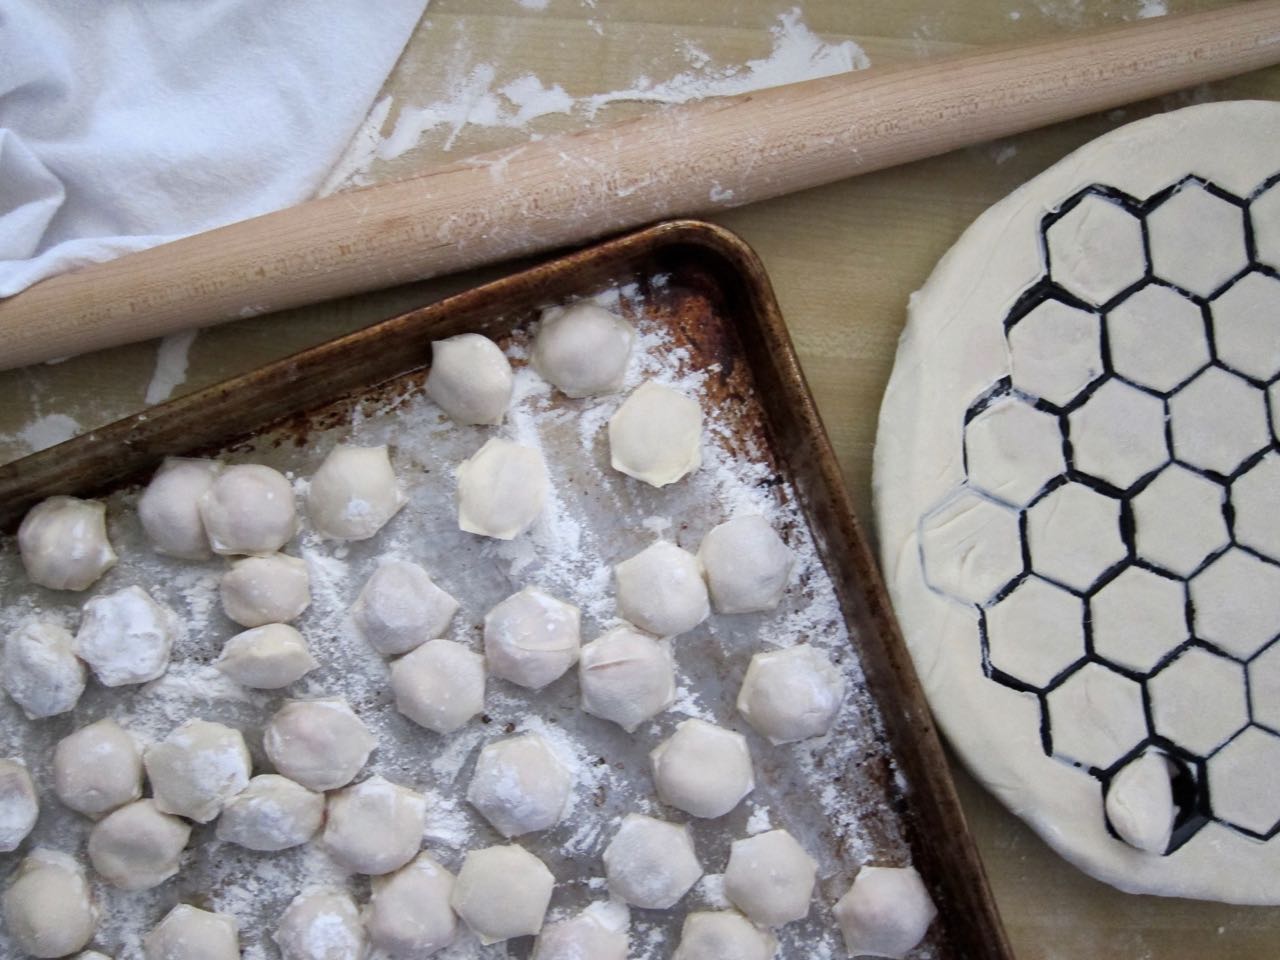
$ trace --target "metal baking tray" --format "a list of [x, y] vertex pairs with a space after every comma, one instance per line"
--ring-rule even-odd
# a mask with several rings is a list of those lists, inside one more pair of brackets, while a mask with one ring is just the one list
[[[431, 813], [425, 846], [453, 868], [467, 848], [502, 841], [461, 798], [479, 746], [514, 730], [542, 730], [565, 754], [580, 778], [577, 806], [561, 827], [522, 839], [558, 876], [553, 915], [606, 896], [599, 856], [621, 815], [633, 809], [684, 821], [653, 798], [646, 754], [686, 715], [704, 716], [749, 735], [758, 787], [736, 811], [715, 821], [693, 821], [695, 841], [708, 875], [673, 912], [632, 911], [632, 957], [667, 957], [685, 910], [725, 906], [718, 882], [732, 839], [772, 826], [789, 828], [820, 861], [819, 885], [809, 918], [781, 930], [779, 958], [844, 956], [830, 908], [863, 863], [917, 866], [941, 911], [918, 956], [1003, 960], [1011, 955], [920, 688], [761, 263], [741, 240], [712, 224], [669, 222], [571, 254], [338, 339], [0, 468], [0, 630], [37, 609], [73, 625], [81, 600], [27, 586], [10, 536], [28, 507], [52, 494], [104, 497], [121, 562], [92, 592], [141, 583], [176, 609], [188, 624], [167, 676], [147, 686], [107, 692], [93, 684], [73, 714], [28, 724], [6, 699], [0, 706], [0, 755], [22, 754], [43, 785], [53, 742], [103, 714], [117, 716], [147, 739], [195, 714], [243, 728], [261, 773], [260, 728], [283, 698], [230, 685], [209, 665], [235, 627], [217, 610], [216, 585], [222, 562], [183, 564], [149, 554], [132, 510], [140, 486], [166, 455], [201, 455], [272, 464], [302, 485], [335, 441], [387, 442], [412, 501], [376, 540], [344, 546], [304, 534], [287, 549], [308, 559], [317, 599], [298, 623], [324, 665], [289, 691], [292, 696], [345, 695], [382, 741], [368, 768], [427, 792]], [[674, 642], [681, 689], [675, 706], [632, 736], [578, 712], [574, 671], [536, 695], [491, 679], [484, 716], [450, 739], [428, 734], [395, 713], [385, 682], [385, 664], [356, 637], [345, 611], [380, 553], [419, 560], [463, 604], [449, 636], [477, 646], [484, 611], [529, 582], [582, 606], [584, 643], [613, 622], [611, 566], [661, 535], [695, 551], [704, 531], [731, 514], [765, 512], [800, 557], [781, 609], [763, 615], [720, 616]], [[648, 377], [670, 382], [700, 399], [708, 416], [703, 469], [675, 487], [657, 491], [610, 470], [603, 426], [622, 397], [569, 400], [544, 388], [526, 366], [530, 329], [542, 307], [593, 296], [629, 317], [640, 333], [627, 389]], [[541, 445], [557, 486], [550, 518], [508, 545], [458, 532], [453, 507], [453, 467], [496, 429], [452, 426], [421, 393], [432, 340], [468, 331], [488, 334], [504, 347], [517, 370], [517, 396], [502, 434]], [[139, 936], [179, 899], [239, 914], [246, 959], [276, 957], [269, 935], [274, 918], [307, 878], [336, 879], [333, 865], [315, 848], [262, 856], [221, 844], [198, 827], [180, 877], [142, 895], [99, 888], [106, 910], [98, 944], [120, 960], [136, 956]], [[851, 687], [847, 704], [828, 738], [774, 748], [750, 732], [732, 706], [750, 655], [766, 645], [801, 641], [822, 645], [838, 661]], [[81, 851], [88, 824], [61, 808], [48, 790], [33, 842]], [[528, 956], [529, 938], [485, 948], [467, 939], [441, 956]], [[359, 897], [368, 881], [350, 881]]]

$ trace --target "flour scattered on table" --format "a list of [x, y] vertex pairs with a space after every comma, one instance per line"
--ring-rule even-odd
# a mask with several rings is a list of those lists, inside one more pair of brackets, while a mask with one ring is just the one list
[[189, 358], [189, 352], [198, 334], [199, 330], [189, 330], [166, 336], [160, 340], [157, 351], [156, 367], [145, 394], [145, 404], [152, 405], [160, 403], [170, 398], [176, 388], [186, 381]]

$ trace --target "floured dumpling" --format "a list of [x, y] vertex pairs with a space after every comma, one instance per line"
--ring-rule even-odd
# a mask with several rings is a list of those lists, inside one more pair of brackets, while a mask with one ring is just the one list
[[502, 438], [492, 438], [475, 454], [458, 466], [458, 507], [459, 527], [462, 531], [509, 541], [526, 532], [541, 515], [548, 495], [549, 478], [542, 456], [537, 450]]
[[771, 610], [777, 606], [785, 590], [795, 559], [793, 552], [787, 547], [765, 518], [759, 515], [744, 515], [720, 524], [706, 534], [698, 551], [715, 609], [721, 613], [741, 613]]
[[322, 537], [339, 540], [363, 540], [374, 536], [406, 503], [390, 461], [387, 446], [365, 447], [339, 445], [330, 452], [310, 481], [306, 499], [308, 516], [314, 528]]
[[400, 960], [416, 960], [430, 955], [452, 943], [457, 934], [457, 918], [450, 903], [455, 877], [426, 853], [420, 853], [408, 864], [391, 875], [373, 878], [371, 898], [364, 917], [372, 947]]
[[506, 838], [552, 827], [560, 821], [572, 792], [573, 775], [539, 734], [529, 733], [488, 744], [481, 752], [467, 792], [467, 799]]
[[86, 676], [84, 665], [74, 654], [72, 635], [60, 625], [45, 621], [29, 620], [7, 636], [1, 660], [0, 680], [5, 690], [30, 719], [44, 718], [64, 713], [74, 708], [85, 688]]
[[193, 718], [175, 729], [163, 740], [147, 747], [144, 753], [144, 764], [158, 810], [202, 823], [208, 822], [218, 816], [226, 802], [246, 788], [252, 772], [252, 763], [241, 732], [221, 724]]
[[352, 608], [352, 617], [362, 636], [377, 652], [390, 656], [407, 653], [426, 641], [442, 637], [458, 608], [457, 600], [433, 582], [427, 571], [417, 564], [403, 560], [384, 558], [365, 584]]
[[579, 669], [583, 711], [616, 723], [628, 732], [633, 732], [639, 725], [667, 708], [675, 698], [674, 666], [669, 645], [622, 625], [582, 647]]
[[222, 555], [267, 555], [278, 551], [296, 534], [297, 524], [293, 491], [289, 481], [278, 471], [260, 464], [242, 464], [225, 467], [198, 501], [199, 512], [213, 552]]
[[279, 773], [313, 790], [322, 791], [338, 788], [350, 782], [364, 765], [376, 744], [374, 736], [343, 699], [290, 700], [273, 716], [264, 733], [263, 744], [265, 752]]
[[140, 587], [131, 586], [113, 593], [92, 598], [84, 606], [80, 625], [74, 640], [74, 653], [87, 663], [100, 683], [109, 687], [145, 683], [162, 675], [168, 667], [172, 646], [178, 632], [178, 618], [170, 609], [159, 603]]
[[108, 717], [73, 732], [59, 742], [54, 751], [53, 763], [55, 791], [61, 802], [71, 809], [90, 817], [97, 818], [138, 799], [142, 795], [143, 765], [141, 753], [133, 736]]
[[844, 678], [823, 652], [807, 643], [788, 648], [757, 653], [752, 658], [737, 699], [737, 708], [757, 732], [776, 744], [796, 741], [825, 734], [830, 730], [842, 703], [845, 686]]
[[937, 911], [919, 874], [913, 867], [899, 868], [866, 866], [860, 870], [852, 886], [835, 904], [833, 912], [839, 924], [849, 953], [854, 956], [870, 955], [901, 960], [922, 940]]
[[597, 901], [573, 916], [548, 925], [539, 934], [531, 960], [627, 960], [629, 943], [628, 931], [629, 914], [624, 904], [608, 901]]
[[364, 960], [366, 952], [366, 937], [358, 908], [348, 891], [332, 887], [313, 887], [304, 890], [293, 899], [282, 915], [273, 936], [283, 960]]
[[687, 632], [711, 615], [708, 594], [698, 559], [673, 543], [660, 541], [617, 565], [615, 569], [618, 608], [621, 616], [642, 629], [661, 637], [668, 637]]
[[190, 837], [191, 827], [180, 818], [160, 811], [152, 799], [142, 799], [117, 809], [95, 825], [88, 837], [88, 856], [95, 870], [106, 881], [123, 890], [138, 891], [157, 886], [177, 873], [182, 853]]
[[578, 608], [555, 598], [535, 587], [528, 587], [500, 602], [486, 615], [484, 623], [484, 643], [486, 660], [490, 674], [531, 689], [540, 689], [558, 678], [578, 660], [580, 648], [580, 614]]
[[227, 616], [238, 624], [249, 628], [290, 621], [301, 615], [311, 603], [309, 574], [305, 561], [285, 554], [250, 557], [234, 562], [220, 582], [220, 593], [223, 609]]
[[817, 863], [787, 830], [776, 829], [733, 842], [724, 877], [725, 894], [737, 908], [757, 923], [767, 926], [775, 926], [802, 919], [808, 915], [815, 883]]
[[324, 819], [325, 795], [309, 789], [285, 777], [274, 774], [264, 774], [252, 778], [244, 790], [227, 802], [217, 822], [217, 836], [221, 840], [259, 851], [278, 851], [304, 844], [318, 831]]
[[681, 479], [701, 466], [702, 409], [696, 401], [670, 388], [650, 381], [642, 385], [631, 394], [609, 421], [608, 430], [612, 466], [619, 471], [656, 487], [662, 487]]
[[98, 916], [83, 869], [71, 856], [39, 847], [20, 863], [4, 893], [2, 901], [5, 931], [19, 950], [33, 957], [42, 958], [63, 957], [84, 947], [94, 937]]
[[729, 813], [754, 788], [754, 773], [746, 740], [742, 735], [699, 719], [683, 720], [676, 728], [676, 732], [651, 752], [655, 788], [662, 801], [696, 817], [715, 818]]
[[497, 424], [502, 420], [510, 403], [513, 387], [513, 377], [509, 363], [499, 347], [491, 339], [475, 333], [466, 333], [432, 343], [432, 363], [425, 385], [426, 394], [454, 421], [463, 424]]
[[593, 303], [581, 302], [566, 308], [551, 308], [543, 312], [532, 355], [532, 362], [538, 373], [568, 396], [574, 398], [617, 392], [622, 386], [634, 339], [634, 330], [625, 320]]
[[238, 923], [232, 915], [206, 911], [187, 904], [177, 904], [143, 939], [144, 960], [241, 960], [238, 932]]
[[456, 878], [452, 895], [452, 906], [483, 944], [489, 944], [515, 937], [536, 934], [541, 928], [555, 883], [554, 877], [541, 860], [518, 845], [507, 845], [469, 851]]
[[34, 784], [25, 764], [16, 759], [0, 759], [0, 853], [6, 853], [17, 849], [33, 829], [39, 814], [39, 803]]
[[419, 852], [425, 827], [426, 801], [421, 794], [377, 775], [333, 793], [328, 798], [326, 822], [323, 837], [325, 846], [337, 862], [352, 872], [373, 875], [386, 874], [405, 865]]
[[272, 623], [248, 630], [231, 637], [225, 644], [215, 664], [218, 670], [245, 686], [258, 689], [279, 689], [296, 681], [318, 665], [301, 633], [288, 624]]
[[391, 685], [398, 711], [419, 725], [438, 733], [448, 733], [460, 728], [483, 709], [485, 678], [483, 657], [458, 643], [442, 639], [436, 639], [424, 644], [392, 664], [391, 671]]
[[166, 459], [138, 500], [138, 516], [154, 549], [159, 553], [185, 560], [201, 560], [212, 556], [209, 540], [199, 508], [200, 499], [209, 491], [223, 467], [221, 461], [171, 457]]
[[671, 960], [772, 960], [776, 949], [776, 941], [770, 934], [758, 928], [736, 911], [700, 911], [687, 914], [682, 928], [680, 941]]
[[702, 876], [703, 870], [695, 852], [692, 839], [687, 827], [633, 813], [625, 817], [620, 828], [604, 851], [603, 859], [610, 890], [614, 895], [635, 906], [648, 909], [666, 909], [675, 905]]
[[43, 501], [28, 511], [19, 528], [18, 542], [21, 558], [28, 577], [33, 583], [52, 589], [77, 591], [86, 589], [116, 563], [117, 556], [108, 539], [105, 522], [106, 506], [100, 502], [56, 495]]

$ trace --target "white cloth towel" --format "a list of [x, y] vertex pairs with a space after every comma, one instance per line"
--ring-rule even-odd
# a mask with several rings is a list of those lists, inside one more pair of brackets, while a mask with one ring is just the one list
[[36, 281], [69, 269], [258, 215], [301, 201], [314, 193], [361, 123], [425, 8], [427, 0], [21, 0], [0, 0], [0, 297], [13, 295]]

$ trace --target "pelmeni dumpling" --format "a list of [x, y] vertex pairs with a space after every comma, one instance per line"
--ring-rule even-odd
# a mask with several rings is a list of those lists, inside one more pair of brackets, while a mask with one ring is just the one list
[[759, 929], [737, 911], [700, 911], [687, 914], [682, 928], [680, 941], [671, 960], [771, 960], [776, 950], [776, 940], [768, 933]]
[[305, 561], [285, 554], [249, 557], [235, 562], [220, 581], [220, 593], [223, 609], [227, 616], [240, 625], [251, 628], [273, 623], [285, 623], [298, 617], [311, 603], [309, 575]]
[[351, 609], [353, 619], [362, 636], [377, 652], [390, 656], [406, 653], [427, 641], [441, 637], [458, 608], [457, 600], [433, 582], [427, 571], [417, 564], [403, 560], [383, 559], [365, 584]]
[[542, 456], [537, 450], [502, 438], [492, 438], [473, 456], [459, 465], [457, 490], [459, 527], [463, 531], [502, 540], [511, 540], [527, 531], [540, 516], [548, 496], [549, 478]]
[[374, 536], [406, 503], [390, 461], [387, 446], [363, 447], [340, 444], [331, 451], [310, 481], [306, 498], [307, 512], [313, 527], [322, 537], [338, 540], [363, 540]]
[[851, 957], [868, 955], [902, 960], [923, 938], [937, 911], [919, 874], [914, 868], [869, 867], [861, 868], [852, 886], [836, 903], [833, 910]]
[[548, 925], [540, 932], [530, 960], [627, 960], [629, 914], [624, 904], [608, 901], [597, 901], [572, 917]]
[[0, 853], [6, 853], [17, 849], [33, 829], [39, 814], [39, 802], [33, 781], [25, 765], [17, 759], [0, 759]]
[[554, 886], [554, 877], [541, 860], [518, 845], [488, 847], [468, 852], [454, 884], [451, 905], [484, 945], [515, 937], [536, 934], [541, 928]]
[[639, 725], [667, 708], [675, 698], [674, 666], [669, 645], [622, 625], [583, 646], [579, 663], [579, 674], [583, 711], [616, 723], [628, 732], [633, 732]]
[[283, 960], [363, 960], [366, 953], [366, 937], [358, 908], [348, 891], [330, 887], [313, 887], [303, 891], [294, 898], [284, 912], [273, 935]]
[[144, 755], [144, 763], [158, 810], [203, 823], [216, 818], [226, 802], [246, 788], [252, 771], [252, 762], [240, 731], [214, 722], [192, 719], [177, 727], [162, 741], [146, 748]]
[[340, 865], [354, 872], [372, 875], [386, 874], [405, 865], [419, 852], [425, 827], [426, 801], [422, 795], [408, 788], [391, 782], [380, 776], [375, 776], [329, 795], [323, 838], [325, 846]]
[[555, 598], [535, 587], [528, 587], [498, 603], [486, 616], [484, 623], [484, 643], [486, 660], [490, 674], [531, 689], [540, 689], [558, 678], [578, 660], [580, 649], [580, 614], [578, 608]]
[[28, 718], [37, 719], [65, 713], [75, 707], [85, 687], [86, 677], [84, 665], [74, 654], [72, 635], [60, 625], [45, 621], [29, 620], [7, 636], [0, 662], [0, 682], [11, 698], [21, 707]]
[[35, 958], [54, 958], [66, 956], [84, 947], [94, 937], [98, 916], [83, 869], [71, 856], [39, 847], [20, 864], [3, 896], [4, 927], [9, 937], [18, 950]]
[[725, 894], [736, 907], [758, 924], [774, 926], [802, 919], [808, 914], [815, 882], [817, 863], [787, 830], [776, 829], [733, 842], [724, 877]]
[[241, 960], [237, 920], [231, 915], [206, 911], [187, 904], [177, 904], [143, 939], [143, 953], [146, 960]]
[[296, 681], [318, 665], [301, 633], [288, 624], [274, 623], [250, 629], [231, 637], [224, 645], [215, 665], [218, 670], [245, 686], [258, 689], [279, 689]]
[[210, 489], [223, 467], [221, 461], [172, 457], [166, 459], [152, 479], [138, 501], [138, 516], [154, 549], [159, 553], [186, 560], [201, 560], [211, 556], [209, 540], [199, 508], [199, 501]]
[[604, 851], [603, 858], [610, 891], [631, 905], [649, 909], [666, 909], [677, 903], [702, 876], [703, 870], [697, 858], [690, 833], [686, 827], [638, 814], [631, 813], [625, 817], [620, 828]]
[[325, 797], [285, 777], [273, 774], [264, 774], [252, 778], [245, 789], [226, 803], [218, 820], [216, 831], [218, 838], [253, 850], [274, 852], [297, 846], [308, 841], [319, 829], [324, 819]]
[[92, 598], [84, 605], [81, 622], [74, 640], [74, 653], [87, 663], [100, 683], [109, 687], [148, 682], [162, 675], [168, 667], [172, 645], [178, 633], [179, 621], [173, 611], [155, 600], [139, 586], [131, 586], [113, 593]]
[[742, 735], [699, 719], [687, 719], [678, 725], [674, 734], [650, 753], [657, 793], [662, 801], [697, 817], [712, 818], [723, 816], [732, 810], [755, 787], [751, 758], [746, 740]]
[[116, 563], [117, 556], [108, 539], [105, 521], [106, 506], [101, 502], [56, 495], [43, 501], [28, 511], [19, 528], [18, 542], [21, 558], [28, 577], [34, 583], [51, 589], [80, 591], [87, 588]]
[[642, 629], [659, 636], [666, 637], [686, 632], [705, 620], [710, 614], [709, 599], [700, 564], [696, 557], [671, 542], [659, 541], [615, 567], [618, 609], [621, 616]]
[[465, 333], [432, 343], [432, 363], [425, 385], [426, 394], [454, 421], [464, 424], [497, 424], [502, 420], [510, 403], [513, 389], [513, 377], [509, 363], [499, 347], [491, 339], [475, 333]]
[[532, 362], [539, 374], [571, 398], [617, 392], [622, 387], [634, 338], [634, 330], [624, 319], [593, 303], [581, 302], [564, 309], [552, 308], [543, 312], [532, 352]]
[[1136, 759], [1129, 762], [1113, 776], [1106, 791], [1104, 805], [1107, 823], [1124, 842], [1139, 850], [1163, 856], [1168, 849], [1179, 811], [1174, 799], [1171, 779], [1173, 768], [1169, 760], [1157, 750], [1148, 750]]
[[296, 534], [297, 524], [293, 490], [285, 476], [272, 468], [257, 464], [240, 464], [224, 468], [198, 502], [198, 509], [213, 552], [222, 555], [267, 555], [278, 551]]
[[702, 409], [696, 401], [670, 388], [650, 381], [642, 385], [631, 394], [609, 421], [608, 430], [612, 466], [617, 470], [658, 488], [680, 480], [701, 466]]
[[434, 953], [453, 942], [457, 933], [457, 918], [450, 903], [455, 877], [425, 852], [419, 854], [408, 864], [392, 874], [373, 878], [370, 902], [364, 913], [365, 926], [368, 930], [371, 946], [398, 960], [416, 960]]
[[757, 653], [752, 658], [737, 699], [737, 708], [757, 732], [776, 744], [796, 741], [825, 734], [831, 727], [841, 706], [845, 687], [844, 678], [823, 652], [807, 643], [788, 648]]
[[142, 799], [117, 809], [96, 824], [89, 834], [88, 856], [96, 872], [112, 885], [127, 891], [139, 891], [157, 886], [177, 873], [182, 853], [190, 837], [191, 827], [180, 818], [160, 811], [152, 799]]
[[535, 733], [528, 733], [489, 744], [481, 751], [466, 797], [498, 831], [508, 838], [552, 827], [560, 821], [572, 792], [574, 781], [572, 773], [556, 755], [543, 737]]
[[483, 709], [485, 678], [483, 657], [454, 641], [437, 639], [427, 642], [392, 664], [390, 681], [397, 709], [414, 722], [437, 733], [448, 733], [460, 728]]
[[717, 612], [730, 614], [771, 610], [777, 606], [785, 590], [795, 559], [794, 555], [762, 515], [744, 515], [719, 524], [706, 534], [698, 551], [698, 557], [704, 569], [712, 601]]
[[325, 791], [343, 786], [350, 782], [364, 765], [376, 744], [374, 736], [343, 699], [289, 701], [273, 716], [264, 733], [263, 744], [266, 753], [279, 773], [312, 790]]
[[97, 818], [138, 799], [142, 792], [143, 768], [142, 757], [135, 739], [113, 720], [106, 718], [82, 728], [62, 739], [55, 748], [53, 760], [55, 792], [65, 806], [90, 817]]

